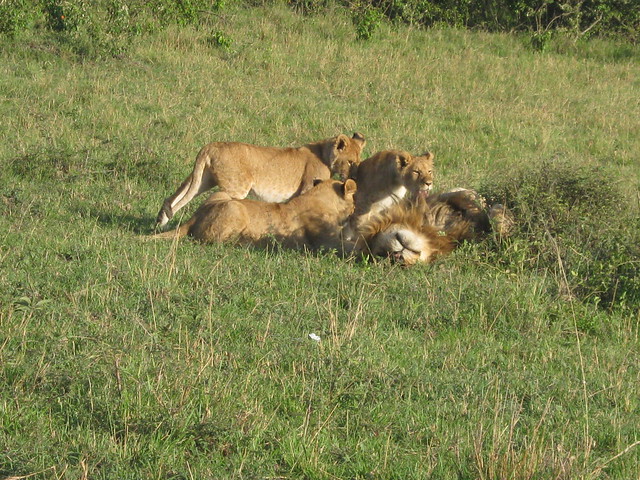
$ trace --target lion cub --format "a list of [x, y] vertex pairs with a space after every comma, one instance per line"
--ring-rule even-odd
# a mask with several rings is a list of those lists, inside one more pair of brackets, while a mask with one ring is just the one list
[[349, 177], [352, 170], [360, 161], [360, 154], [366, 143], [363, 135], [355, 133], [352, 138], [342, 134], [335, 137], [295, 148], [264, 147], [234, 142], [221, 142], [208, 144], [201, 149], [196, 159], [193, 170], [173, 195], [165, 200], [156, 220], [157, 226], [162, 227], [183, 207], [195, 197], [205, 191], [217, 186], [230, 197], [236, 199], [244, 199], [251, 191], [258, 199], [269, 202], [284, 202], [309, 190], [313, 185], [314, 180], [325, 180], [336, 174], [343, 180]]
[[326, 180], [319, 183], [303, 195], [296, 197], [285, 203], [270, 203], [247, 199], [233, 199], [225, 192], [216, 192], [200, 206], [190, 220], [173, 231], [153, 235], [151, 238], [178, 238], [189, 235], [201, 241], [211, 243], [215, 242], [236, 241], [242, 244], [261, 246], [275, 243], [288, 248], [308, 248], [314, 250], [322, 248], [340, 248], [341, 242], [340, 233], [342, 226], [354, 211], [354, 195], [357, 189], [355, 180], [347, 179], [345, 183], [335, 180]]
[[356, 206], [354, 214], [345, 230], [345, 237], [354, 241], [356, 232], [361, 224], [371, 217], [379, 214], [407, 197], [426, 196], [432, 188], [433, 182], [433, 164], [434, 154], [427, 152], [419, 156], [413, 156], [405, 151], [395, 150], [388, 150], [379, 152], [363, 161], [358, 165], [355, 176], [358, 186], [358, 191], [355, 197]]

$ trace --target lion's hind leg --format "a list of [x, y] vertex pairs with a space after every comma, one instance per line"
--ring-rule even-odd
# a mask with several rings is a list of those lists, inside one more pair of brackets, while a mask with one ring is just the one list
[[439, 222], [443, 224], [440, 228], [446, 231], [453, 227], [463, 219], [468, 221], [471, 228], [476, 234], [488, 233], [491, 228], [490, 222], [486, 210], [486, 202], [480, 195], [472, 190], [459, 188], [442, 193], [436, 196], [433, 206], [437, 205], [442, 206], [446, 205], [448, 212]]
[[157, 227], [162, 227], [167, 224], [177, 211], [183, 207], [194, 198], [204, 192], [216, 186], [216, 180], [209, 167], [209, 156], [200, 154], [197, 159], [193, 172], [189, 175], [172, 196], [166, 198], [156, 220]]
[[240, 237], [247, 227], [248, 219], [246, 209], [241, 202], [230, 197], [226, 192], [220, 191], [212, 194], [194, 213], [195, 221], [189, 232], [191, 236], [200, 241], [206, 243], [217, 243], [235, 241]]

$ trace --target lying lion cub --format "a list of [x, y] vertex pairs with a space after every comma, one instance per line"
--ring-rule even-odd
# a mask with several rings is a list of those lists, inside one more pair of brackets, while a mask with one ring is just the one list
[[426, 196], [429, 192], [433, 183], [433, 164], [434, 154], [427, 152], [419, 156], [413, 156], [407, 152], [396, 150], [389, 150], [379, 152], [363, 161], [358, 165], [355, 177], [358, 185], [358, 191], [355, 197], [356, 207], [355, 212], [345, 230], [345, 237], [353, 240], [360, 225], [368, 219], [381, 213], [393, 205], [402, 201], [405, 197]]
[[319, 183], [306, 193], [285, 203], [270, 203], [247, 199], [232, 199], [226, 192], [216, 192], [200, 206], [190, 220], [173, 231], [154, 235], [150, 238], [178, 238], [189, 235], [203, 242], [213, 242], [236, 241], [242, 244], [261, 246], [275, 243], [288, 248], [308, 248], [313, 250], [323, 248], [341, 248], [340, 230], [354, 209], [354, 195], [357, 188], [354, 180], [348, 178], [345, 183], [335, 180], [326, 180]]
[[157, 226], [163, 226], [183, 207], [195, 197], [205, 191], [217, 186], [230, 197], [236, 199], [244, 199], [251, 191], [258, 199], [269, 202], [284, 202], [309, 190], [316, 179], [325, 180], [336, 174], [343, 180], [349, 177], [352, 170], [360, 161], [360, 154], [366, 142], [361, 134], [355, 133], [351, 139], [342, 133], [336, 137], [295, 148], [264, 147], [234, 142], [211, 143], [202, 148], [196, 159], [193, 171], [185, 180], [174, 194], [165, 200], [156, 220]]

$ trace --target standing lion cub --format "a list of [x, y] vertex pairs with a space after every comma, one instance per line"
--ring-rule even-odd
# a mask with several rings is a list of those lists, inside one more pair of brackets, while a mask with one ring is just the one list
[[332, 138], [295, 148], [264, 147], [235, 142], [221, 142], [209, 144], [203, 147], [197, 156], [193, 170], [173, 195], [165, 200], [156, 220], [157, 226], [162, 227], [183, 207], [195, 197], [205, 191], [217, 186], [232, 199], [244, 199], [251, 191], [258, 199], [268, 202], [283, 202], [301, 194], [312, 188], [314, 180], [325, 180], [336, 174], [343, 180], [349, 177], [351, 171], [360, 163], [360, 155], [365, 143], [364, 135], [355, 132], [352, 138], [342, 134]]
[[154, 235], [150, 238], [178, 238], [189, 235], [201, 241], [210, 243], [232, 241], [247, 245], [262, 246], [275, 243], [287, 248], [306, 248], [314, 250], [322, 248], [339, 248], [341, 244], [341, 231], [342, 227], [354, 210], [354, 197], [357, 187], [354, 180], [348, 178], [344, 183], [336, 180], [326, 180], [319, 183], [303, 195], [296, 197], [285, 203], [272, 203], [246, 199], [233, 199], [225, 192], [216, 192], [200, 206], [189, 220], [175, 230]]

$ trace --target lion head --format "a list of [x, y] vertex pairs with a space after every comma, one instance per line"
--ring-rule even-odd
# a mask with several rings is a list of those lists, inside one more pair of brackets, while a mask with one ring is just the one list
[[515, 219], [507, 208], [499, 204], [493, 205], [488, 213], [484, 200], [473, 190], [458, 188], [423, 199], [418, 197], [397, 204], [359, 224], [355, 250], [379, 257], [388, 257], [397, 262], [407, 266], [417, 263], [427, 263], [442, 255], [450, 253], [462, 241], [479, 241], [492, 231], [502, 238], [508, 236], [514, 229]]
[[347, 135], [341, 134], [331, 140], [326, 147], [329, 150], [324, 153], [328, 159], [332, 176], [342, 181], [352, 177], [360, 161], [360, 155], [366, 143], [364, 136], [356, 132], [350, 139]]
[[413, 204], [406, 202], [394, 206], [373, 217], [359, 227], [356, 245], [356, 250], [377, 257], [389, 257], [394, 261], [406, 266], [434, 261], [438, 256], [449, 253], [455, 248], [456, 238], [438, 230], [424, 221], [428, 208], [424, 202]]
[[426, 152], [418, 156], [407, 156], [403, 154], [398, 155], [397, 159], [398, 169], [403, 184], [411, 196], [417, 196], [425, 198], [429, 193], [433, 185], [433, 180], [434, 156], [431, 152]]

